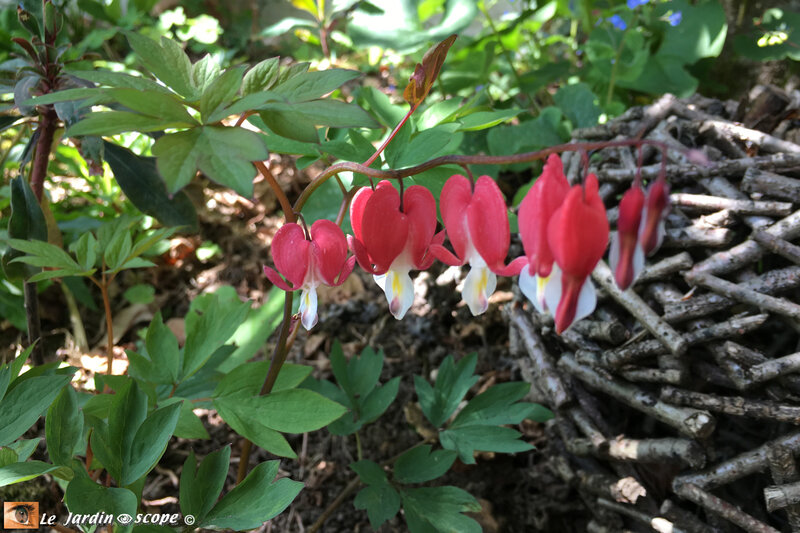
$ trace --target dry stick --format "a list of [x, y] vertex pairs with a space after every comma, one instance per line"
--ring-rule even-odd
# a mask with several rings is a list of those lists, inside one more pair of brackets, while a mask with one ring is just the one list
[[795, 424], [800, 424], [800, 407], [788, 405], [777, 404], [770, 401], [746, 399], [742, 397], [722, 396], [679, 389], [670, 386], [666, 386], [661, 388], [660, 397], [662, 401], [736, 416], [742, 416], [760, 419], [768, 419]]
[[780, 485], [773, 485], [765, 487], [763, 491], [766, 505], [768, 512], [774, 512], [775, 510], [782, 509], [800, 503], [800, 482], [796, 482]]
[[599, 506], [626, 516], [651, 527], [654, 532], [661, 533], [687, 533], [686, 531], [678, 527], [670, 521], [662, 517], [652, 517], [634, 508], [629, 505], [625, 505], [610, 501], [604, 498], [598, 498], [597, 502]]
[[783, 176], [778, 174], [755, 168], [750, 168], [745, 173], [741, 185], [743, 191], [751, 193], [759, 193], [800, 203], [800, 180]]
[[735, 213], [751, 215], [786, 216], [792, 212], [792, 203], [783, 202], [742, 200], [716, 196], [680, 193], [670, 194], [670, 202], [675, 205], [697, 208], [702, 210], [717, 211], [724, 209]]
[[[665, 303], [663, 319], [667, 322], [674, 323], [704, 316], [715, 312], [722, 311], [736, 304], [736, 300], [714, 293], [710, 293], [692, 297], [682, 301]], [[794, 266], [770, 271], [756, 278], [740, 284], [740, 287], [767, 294], [775, 294], [796, 288], [800, 286], [800, 267]]]
[[[768, 318], [767, 313], [749, 316], [735, 317], [729, 320], [687, 333], [682, 337], [687, 346], [691, 346], [708, 342], [742, 335], [761, 326]], [[609, 367], [615, 367], [645, 358], [662, 354], [667, 352], [662, 344], [655, 340], [648, 340], [604, 352], [602, 356], [603, 365]]]
[[573, 439], [568, 445], [571, 452], [577, 455], [593, 455], [600, 458], [621, 461], [651, 463], [657, 463], [664, 462], [676, 464], [687, 464], [694, 468], [702, 468], [705, 464], [705, 455], [701, 446], [694, 441], [687, 439], [671, 438], [649, 439], [630, 439], [619, 436], [614, 439], [604, 441], [606, 445], [600, 446], [595, 446], [591, 439]]
[[780, 533], [779, 531], [753, 517], [727, 502], [707, 492], [696, 485], [691, 483], [681, 484], [677, 486], [673, 483], [674, 490], [677, 495], [693, 502], [716, 514], [740, 527], [749, 533]]
[[[734, 271], [760, 259], [763, 254], [764, 250], [758, 243], [752, 240], [748, 240], [728, 250], [719, 252], [692, 267], [692, 273], [722, 274]], [[794, 213], [765, 229], [767, 233], [782, 239], [790, 240], [800, 236], [800, 211], [795, 211]]]
[[574, 330], [580, 334], [595, 340], [606, 342], [617, 345], [625, 341], [628, 336], [628, 332], [624, 326], [618, 321], [602, 321], [585, 319], [577, 322], [573, 325]]
[[694, 472], [677, 477], [673, 480], [673, 488], [682, 484], [693, 484], [710, 491], [715, 488], [732, 482], [749, 475], [765, 471], [768, 467], [768, 451], [772, 448], [778, 446], [785, 446], [795, 454], [800, 448], [800, 432], [794, 432], [765, 443], [757, 448], [748, 451], [699, 472]]
[[509, 313], [510, 320], [519, 332], [524, 347], [533, 363], [533, 371], [539, 388], [548, 396], [553, 407], [560, 408], [572, 401], [572, 396], [563, 382], [554, 365], [553, 357], [545, 350], [542, 340], [534, 330], [531, 323], [520, 306], [516, 304]]
[[770, 380], [783, 375], [800, 371], [800, 352], [779, 358], [770, 360], [750, 367], [747, 371], [748, 377], [755, 383], [759, 383]]
[[661, 503], [660, 513], [678, 526], [683, 528], [689, 533], [717, 533], [711, 527], [704, 523], [694, 514], [679, 507], [671, 500], [666, 499]]
[[646, 266], [635, 282], [639, 283], [663, 279], [677, 272], [691, 268], [693, 264], [693, 260], [688, 252], [682, 252], [678, 254], [664, 259], [656, 263]]
[[782, 239], [761, 230], [752, 232], [751, 237], [766, 249], [783, 257], [797, 264], [800, 264], [800, 247], [790, 243], [786, 240]]
[[685, 340], [670, 325], [665, 322], [637, 295], [632, 291], [621, 291], [614, 280], [613, 274], [607, 264], [601, 260], [595, 268], [592, 274], [593, 279], [599, 283], [608, 293], [611, 297], [619, 303], [644, 325], [648, 331], [675, 355], [680, 355], [685, 351], [687, 346]]
[[662, 402], [649, 393], [630, 385], [600, 374], [594, 370], [578, 364], [572, 355], [564, 355], [559, 361], [559, 367], [585, 382], [593, 388], [610, 395], [632, 407], [676, 428], [683, 433], [694, 438], [703, 438], [708, 436], [714, 431], [715, 421], [709, 412], [693, 409], [676, 407]]
[[[796, 482], [800, 477], [795, 459], [791, 450], [784, 446], [776, 446], [768, 450], [767, 457], [771, 474], [774, 482], [780, 484], [791, 482]], [[794, 533], [800, 532], [800, 505], [794, 504], [786, 507], [786, 514], [793, 532]]]
[[729, 245], [733, 240], [734, 236], [734, 232], [726, 228], [718, 228], [706, 229], [693, 225], [677, 228], [667, 228], [665, 238], [663, 245], [664, 248], [679, 248], [681, 249], [699, 247], [704, 248], [719, 248]]
[[685, 275], [686, 281], [693, 285], [700, 285], [722, 295], [742, 302], [750, 304], [762, 309], [793, 318], [795, 320], [800, 320], [800, 306], [782, 298], [778, 298], [760, 293], [706, 273], [694, 273], [690, 272]]
[[[716, 161], [706, 167], [700, 167], [692, 165], [680, 165], [670, 164], [666, 165], [666, 173], [671, 182], [692, 182], [705, 177], [718, 175], [731, 176], [742, 176], [748, 168], [756, 168], [770, 170], [780, 170], [800, 166], [800, 154], [789, 154], [779, 153], [774, 155]], [[637, 172], [637, 169], [597, 169], [596, 173], [599, 181], [632, 182]], [[661, 171], [661, 163], [641, 167], [641, 176], [646, 179], [656, 179]]]
[[675, 368], [637, 368], [623, 368], [615, 372], [627, 380], [633, 382], [647, 382], [656, 383], [679, 384], [684, 382], [686, 378], [685, 372], [683, 372], [679, 369]]
[[800, 145], [780, 139], [771, 135], [755, 130], [717, 119], [711, 119], [703, 122], [698, 129], [709, 128], [713, 128], [730, 137], [734, 137], [740, 140], [750, 142], [756, 145], [764, 151], [772, 153], [779, 153], [800, 154]]
[[727, 209], [724, 209], [710, 214], [701, 216], [693, 221], [692, 226], [703, 229], [726, 228], [734, 225], [739, 222], [734, 213]]
[[325, 522], [346, 499], [357, 489], [361, 482], [359, 477], [354, 477], [348, 484], [331, 503], [308, 529], [307, 533], [314, 533], [320, 529], [324, 524]]

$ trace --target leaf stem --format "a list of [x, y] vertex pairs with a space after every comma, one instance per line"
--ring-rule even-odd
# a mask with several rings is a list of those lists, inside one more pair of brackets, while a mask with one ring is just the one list
[[254, 163], [256, 167], [266, 179], [277, 198], [283, 211], [287, 223], [291, 223], [296, 222], [296, 216], [286, 195], [281, 188], [276, 179], [264, 162], [260, 161], [255, 161]]
[[399, 123], [395, 127], [387, 138], [369, 159], [362, 164], [368, 168], [373, 163], [392, 140], [417, 108], [419, 105], [413, 105]]

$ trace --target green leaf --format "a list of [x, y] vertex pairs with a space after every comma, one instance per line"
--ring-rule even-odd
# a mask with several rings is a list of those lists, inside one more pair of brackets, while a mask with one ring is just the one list
[[8, 447], [0, 447], [0, 468], [5, 466], [19, 462], [18, 459], [18, 455], [15, 451]]
[[400, 492], [406, 519], [410, 533], [415, 533], [419, 531], [429, 531], [431, 527], [436, 531], [466, 533], [478, 533], [482, 531], [480, 525], [473, 519], [462, 514], [466, 512], [480, 512], [480, 505], [470, 494], [463, 490], [452, 486], [442, 486], [405, 489]]
[[120, 483], [124, 485], [129, 485], [148, 473], [156, 464], [166, 449], [167, 444], [175, 429], [180, 412], [181, 404], [177, 403], [156, 410], [146, 418], [137, 430], [131, 445], [129, 459], [123, 466], [123, 474]]
[[35, 438], [33, 439], [20, 439], [11, 444], [6, 448], [16, 453], [18, 463], [26, 460], [33, 454], [42, 438]]
[[163, 180], [156, 170], [155, 158], [139, 156], [127, 149], [107, 141], [104, 144], [105, 159], [108, 163], [120, 187], [131, 202], [142, 212], [155, 218], [166, 226], [185, 226], [188, 232], [196, 232], [198, 227], [196, 211], [189, 197], [181, 191], [169, 196]]
[[259, 134], [241, 128], [206, 126], [181, 132], [165, 135], [158, 139], [151, 150], [157, 158], [158, 169], [166, 181], [169, 192], [176, 192], [191, 181], [198, 169], [205, 173], [209, 178], [236, 191], [246, 197], [252, 196], [253, 186], [252, 180], [257, 173], [250, 161], [261, 161], [268, 157], [268, 152]]
[[367, 424], [373, 422], [383, 414], [396, 397], [398, 392], [401, 379], [401, 376], [396, 376], [383, 385], [376, 387], [360, 401], [360, 417], [359, 419], [362, 424]]
[[[270, 363], [266, 361], [257, 361], [243, 364], [235, 368], [223, 377], [214, 392], [213, 397], [227, 396], [240, 393], [254, 396], [258, 394], [265, 380]], [[309, 376], [312, 370], [311, 366], [284, 363], [273, 386], [273, 392], [294, 388]]]
[[380, 465], [370, 460], [361, 460], [350, 464], [350, 468], [356, 472], [363, 483], [370, 485], [384, 483], [388, 480], [386, 473]]
[[[77, 514], [86, 514], [90, 515], [102, 511], [115, 516], [126, 514], [136, 517], [138, 498], [132, 491], [125, 488], [107, 488], [91, 480], [83, 468], [75, 468], [75, 476], [67, 485], [64, 496], [64, 501], [70, 513]], [[118, 531], [130, 531], [132, 526], [122, 527], [118, 526]]]
[[510, 428], [499, 426], [475, 425], [469, 425], [443, 431], [439, 434], [440, 442], [444, 448], [458, 452], [460, 460], [466, 464], [476, 464], [473, 455], [476, 450], [506, 453], [513, 453], [527, 451], [535, 448], [528, 443], [520, 440], [521, 434], [517, 431]]
[[303, 433], [320, 429], [344, 414], [345, 408], [341, 405], [313, 391], [306, 389], [289, 389], [262, 396], [249, 396], [240, 395], [219, 397], [214, 402], [216, 406], [222, 406], [228, 410], [236, 412], [243, 416], [247, 416], [258, 419], [260, 424], [280, 432], [295, 433]]
[[215, 505], [203, 522], [197, 527], [205, 527], [228, 528], [236, 530], [252, 529], [258, 527], [286, 509], [303, 487], [302, 483], [286, 478], [273, 481], [278, 472], [279, 461], [269, 461], [260, 464], [238, 485]]
[[41, 415], [56, 398], [62, 389], [71, 379], [71, 375], [49, 375], [32, 377], [21, 382], [10, 390], [0, 402], [0, 446], [4, 446], [16, 440], [36, 422]]
[[180, 486], [180, 505], [181, 511], [184, 516], [192, 514], [195, 518], [196, 522], [201, 523], [212, 508], [222, 490], [228, 473], [231, 449], [229, 445], [207, 455], [198, 468], [193, 449], [185, 462], [181, 473]]
[[22, 103], [24, 105], [36, 106], [37, 105], [50, 105], [50, 104], [67, 102], [79, 100], [88, 100], [81, 105], [83, 106], [90, 105], [106, 104], [114, 101], [114, 99], [107, 95], [106, 91], [102, 89], [92, 88], [75, 88], [57, 91], [34, 97], [27, 100]]
[[394, 476], [397, 481], [404, 484], [423, 483], [438, 478], [447, 472], [457, 457], [457, 453], [450, 450], [438, 450], [431, 452], [431, 445], [424, 445], [411, 449], [400, 456], [396, 461], [394, 467]]
[[74, 253], [77, 259], [77, 261], [84, 270], [90, 270], [95, 267], [98, 254], [98, 244], [96, 239], [91, 232], [85, 232], [78, 240], [73, 242], [70, 246], [70, 251]]
[[164, 94], [172, 94], [167, 88], [150, 79], [125, 73], [105, 70], [88, 71], [82, 70], [67, 70], [67, 73], [76, 77], [102, 85], [111, 87], [135, 89], [141, 91], [157, 92]]
[[522, 109], [509, 109], [507, 110], [483, 111], [478, 111], [459, 118], [458, 121], [461, 125], [457, 131], [476, 131], [490, 128], [509, 120], [524, 112]]
[[[342, 128], [353, 128], [357, 127], [376, 128], [380, 126], [370, 114], [354, 104], [332, 99], [321, 99], [295, 103], [284, 103], [278, 102], [268, 103], [260, 107], [268, 118], [271, 113], [280, 112], [287, 117], [299, 116], [304, 121], [314, 125]], [[275, 122], [270, 119], [268, 123]]]
[[271, 110], [262, 112], [259, 115], [261, 119], [270, 130], [279, 136], [306, 143], [319, 143], [319, 137], [316, 127], [316, 121], [308, 116], [296, 116], [290, 111]]
[[77, 393], [73, 387], [68, 386], [63, 388], [56, 400], [48, 409], [45, 428], [48, 453], [51, 461], [57, 465], [70, 466], [73, 458], [73, 452], [83, 436], [83, 415], [79, 412]]
[[29, 461], [25, 462], [16, 462], [0, 467], [0, 487], [12, 484], [23, 482], [53, 471], [57, 469], [57, 466], [39, 461]]
[[127, 379], [116, 393], [111, 403], [108, 419], [108, 424], [96, 427], [91, 436], [91, 442], [93, 451], [102, 464], [117, 481], [121, 481], [130, 462], [131, 451], [136, 434], [147, 416], [147, 397], [134, 380]]
[[105, 92], [124, 106], [138, 113], [171, 121], [189, 126], [197, 125], [196, 121], [188, 112], [180, 100], [175, 96], [158, 92], [144, 91], [133, 89], [123, 88], [119, 89], [109, 89]]
[[257, 446], [280, 457], [285, 457], [293, 459], [297, 457], [282, 434], [265, 426], [262, 421], [247, 412], [237, 410], [235, 403], [231, 403], [228, 409], [228, 404], [217, 399], [214, 404], [220, 415], [223, 419], [235, 432], [251, 441]]
[[160, 131], [170, 128], [186, 127], [188, 123], [165, 118], [148, 116], [140, 114], [122, 111], [104, 111], [89, 113], [85, 118], [68, 128], [66, 135], [71, 137], [78, 136], [93, 135], [108, 136], [131, 131], [144, 132]]
[[654, 10], [654, 16], [660, 16], [670, 10], [683, 13], [681, 23], [676, 26], [664, 25], [663, 34], [663, 40], [657, 54], [661, 56], [668, 56], [680, 59], [685, 64], [692, 64], [703, 58], [717, 56], [722, 52], [727, 33], [727, 28], [725, 12], [721, 4], [709, 1], [696, 3], [690, 3], [685, 0], [672, 0], [671, 2], [659, 3]]
[[178, 341], [174, 334], [163, 322], [160, 311], [158, 311], [152, 320], [148, 328], [145, 340], [148, 355], [155, 366], [162, 371], [163, 380], [156, 383], [174, 384], [178, 382], [179, 373], [180, 369], [181, 357]]
[[290, 102], [303, 102], [320, 98], [333, 91], [345, 83], [361, 76], [360, 72], [353, 70], [335, 69], [307, 72], [296, 76], [276, 86], [273, 91], [283, 96]]
[[[210, 437], [201, 420], [194, 412], [192, 402], [188, 400], [178, 400], [182, 403], [176, 427], [175, 426], [174, 435], [179, 438], [190, 439], [209, 439]], [[167, 404], [167, 402], [162, 403]]]
[[279, 57], [274, 57], [262, 61], [258, 63], [248, 71], [244, 76], [242, 87], [242, 93], [244, 96], [270, 89], [277, 79], [279, 68]]
[[19, 257], [13, 261], [22, 262], [36, 266], [44, 266], [72, 270], [76, 272], [81, 272], [82, 270], [78, 264], [70, 255], [61, 248], [44, 241], [35, 240], [27, 241], [19, 239], [9, 239], [8, 242], [11, 247], [24, 252], [30, 255]]
[[205, 89], [202, 94], [200, 101], [200, 113], [206, 123], [209, 123], [209, 118], [215, 111], [231, 102], [235, 97], [242, 83], [242, 79], [244, 74], [244, 67], [229, 68], [225, 73], [213, 80]]
[[353, 503], [356, 509], [366, 510], [372, 528], [377, 531], [382, 524], [393, 517], [399, 512], [401, 504], [401, 498], [397, 491], [387, 482], [366, 486], [356, 496]]
[[220, 372], [225, 372], [236, 367], [245, 361], [250, 360], [264, 345], [269, 337], [277, 328], [282, 320], [284, 292], [277, 287], [273, 287], [268, 294], [265, 303], [250, 312], [231, 338], [237, 347], [219, 368]]
[[218, 291], [212, 295], [204, 295], [194, 300], [189, 312], [185, 318], [186, 342], [184, 349], [183, 370], [184, 378], [190, 376], [202, 367], [212, 354], [230, 338], [248, 314], [250, 307], [249, 302], [240, 302], [236, 293]]
[[117, 272], [123, 264], [128, 260], [133, 244], [130, 229], [122, 227], [121, 230], [116, 232], [109, 243], [104, 252], [104, 257], [105, 263], [109, 272]]
[[578, 83], [571, 85], [563, 86], [554, 96], [555, 102], [575, 128], [584, 128], [596, 125], [601, 114], [601, 110], [596, 103], [597, 97], [585, 83]]
[[207, 88], [220, 74], [220, 66], [211, 54], [207, 54], [200, 60], [192, 65], [192, 79], [194, 85], [204, 92]]
[[452, 356], [448, 356], [440, 367], [435, 386], [431, 387], [424, 379], [418, 376], [414, 377], [415, 387], [423, 413], [435, 427], [441, 426], [452, 414], [471, 386], [477, 382], [478, 376], [473, 375], [477, 362], [477, 353], [472, 353], [455, 364]]
[[[47, 241], [47, 228], [42, 209], [29, 184], [21, 175], [10, 181], [11, 195], [10, 201], [11, 213], [8, 225], [8, 237], [17, 239]], [[10, 250], [3, 254], [2, 263], [3, 270], [9, 279], [18, 279], [28, 277], [37, 270], [19, 264], [11, 263], [14, 259], [22, 255], [19, 251]]]
[[123, 296], [129, 303], [136, 304], [149, 304], [154, 301], [155, 289], [152, 285], [146, 284], [135, 284], [124, 291]]
[[[453, 123], [449, 124], [443, 124], [430, 129], [419, 132], [405, 142], [396, 142], [401, 139], [395, 138], [385, 152], [386, 160], [390, 167], [394, 169], [412, 166], [442, 155], [446, 155], [455, 152], [463, 139], [463, 133], [458, 132], [459, 124]], [[410, 131], [410, 126], [404, 126], [401, 131], [407, 137]]]
[[178, 43], [162, 36], [160, 43], [133, 32], [126, 33], [129, 44], [148, 70], [169, 87], [182, 96], [190, 100], [195, 100], [198, 96], [198, 92], [193, 83], [191, 62]]
[[[20, 373], [25, 363], [28, 359], [33, 349], [38, 341], [36, 341], [32, 344], [16, 357], [11, 363], [9, 367], [10, 371], [10, 382], [13, 383]], [[2, 397], [0, 394], [0, 400]]]

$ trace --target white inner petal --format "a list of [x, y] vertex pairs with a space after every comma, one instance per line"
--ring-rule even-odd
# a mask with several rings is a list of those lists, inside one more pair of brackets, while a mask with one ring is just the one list
[[301, 321], [305, 329], [309, 330], [315, 326], [318, 320], [317, 309], [317, 297], [316, 288], [312, 286], [303, 288], [301, 295], [299, 310], [301, 317]]

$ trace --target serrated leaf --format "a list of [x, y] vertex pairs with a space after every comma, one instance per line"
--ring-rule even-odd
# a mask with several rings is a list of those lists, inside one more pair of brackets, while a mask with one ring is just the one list
[[261, 61], [245, 73], [242, 85], [242, 93], [244, 96], [270, 89], [277, 79], [279, 68], [279, 57], [274, 57]]
[[205, 126], [163, 136], [157, 140], [152, 149], [157, 158], [158, 169], [166, 181], [169, 192], [176, 192], [191, 181], [198, 168], [211, 179], [223, 185], [230, 187], [244, 196], [251, 197], [253, 189], [253, 179], [257, 173], [251, 161], [265, 160], [269, 155], [259, 134], [241, 128]]
[[275, 93], [282, 95], [290, 102], [303, 102], [318, 99], [333, 91], [345, 83], [361, 76], [360, 72], [354, 70], [336, 69], [328, 69], [330, 70], [306, 72], [293, 77], [273, 88]]
[[179, 44], [163, 36], [160, 43], [133, 32], [127, 32], [126, 35], [129, 43], [147, 69], [174, 91], [190, 100], [195, 100], [198, 96], [198, 92], [192, 81], [191, 64], [185, 53]]
[[47, 448], [50, 459], [56, 465], [70, 466], [73, 458], [73, 452], [83, 434], [83, 415], [79, 412], [77, 394], [74, 388], [70, 386], [64, 388], [48, 410], [45, 425]]
[[449, 450], [438, 450], [431, 452], [431, 445], [423, 445], [411, 449], [404, 453], [394, 462], [394, 476], [397, 481], [404, 484], [423, 483], [438, 478], [447, 472], [457, 457], [457, 452]]
[[401, 490], [401, 497], [407, 523], [411, 532], [426, 531], [431, 527], [438, 531], [466, 533], [481, 533], [481, 527], [475, 520], [462, 514], [466, 512], [477, 512], [481, 509], [475, 498], [465, 491], [454, 486], [443, 486], [439, 487], [426, 487]]
[[238, 67], [229, 69], [212, 81], [205, 89], [202, 94], [200, 101], [200, 113], [206, 123], [209, 123], [209, 118], [215, 111], [231, 102], [235, 97], [242, 83], [242, 79], [244, 74], [244, 67]]
[[302, 483], [286, 478], [274, 480], [279, 468], [279, 461], [269, 461], [258, 465], [253, 470], [243, 481], [227, 494], [214, 506], [205, 519], [198, 527], [230, 528], [236, 530], [252, 529], [258, 527], [284, 510], [294, 499], [303, 487]]
[[473, 375], [477, 362], [477, 353], [472, 353], [455, 364], [452, 356], [448, 356], [440, 367], [438, 375], [434, 386], [432, 388], [422, 377], [414, 376], [415, 387], [423, 413], [435, 427], [441, 426], [452, 414], [471, 386], [477, 382], [478, 376]]
[[194, 85], [204, 92], [211, 82], [219, 76], [220, 70], [220, 66], [211, 54], [206, 54], [203, 58], [192, 65], [192, 78]]
[[372, 529], [377, 530], [385, 522], [393, 517], [399, 512], [401, 504], [401, 498], [397, 491], [389, 484], [384, 482], [379, 484], [367, 486], [358, 493], [355, 498], [353, 503], [356, 509], [366, 510]]
[[76, 136], [95, 135], [108, 136], [131, 131], [146, 132], [160, 131], [170, 128], [187, 127], [186, 122], [122, 111], [104, 111], [89, 113], [85, 118], [68, 128], [66, 135], [71, 137]]
[[370, 460], [361, 460], [350, 464], [350, 468], [357, 473], [362, 482], [368, 485], [378, 484], [387, 482], [388, 480], [386, 473], [380, 465]]
[[460, 460], [466, 464], [476, 464], [473, 455], [475, 451], [487, 451], [505, 453], [513, 453], [527, 451], [535, 447], [524, 441], [520, 440], [521, 434], [517, 431], [507, 427], [479, 425], [468, 425], [442, 431], [439, 435], [441, 444], [444, 448], [458, 452]]
[[84, 270], [90, 270], [95, 266], [98, 253], [98, 244], [96, 239], [91, 232], [86, 232], [76, 241], [70, 245], [70, 250], [75, 254], [77, 261]]

